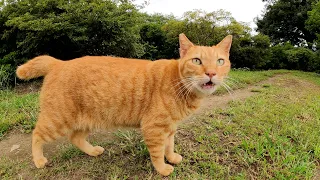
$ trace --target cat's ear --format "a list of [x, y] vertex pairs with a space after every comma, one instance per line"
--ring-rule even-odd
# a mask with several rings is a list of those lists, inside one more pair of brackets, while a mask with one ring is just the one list
[[230, 35], [226, 36], [219, 44], [215, 45], [220, 48], [224, 51], [229, 54], [232, 43], [232, 35]]
[[179, 50], [180, 54], [180, 58], [182, 58], [186, 55], [187, 51], [188, 50], [193, 46], [194, 46], [192, 42], [185, 36], [186, 35], [182, 33], [180, 34], [179, 35], [179, 43], [180, 47]]

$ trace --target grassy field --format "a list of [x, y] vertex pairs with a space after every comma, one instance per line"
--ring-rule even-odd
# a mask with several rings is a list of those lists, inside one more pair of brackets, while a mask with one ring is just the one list
[[[196, 123], [188, 122], [180, 127], [176, 139], [176, 151], [184, 157], [183, 161], [180, 165], [176, 165], [174, 173], [170, 175], [168, 179], [312, 179], [318, 174], [317, 170], [320, 158], [320, 97], [320, 76], [313, 73], [306, 73], [295, 71], [260, 71], [255, 72], [241, 71], [233, 71], [228, 84], [233, 90], [246, 87], [274, 76], [272, 81], [263, 81], [250, 90], [256, 94], [244, 100], [236, 100], [229, 103], [227, 107], [210, 109], [196, 117]], [[89, 157], [71, 145], [63, 143], [50, 155], [50, 166], [44, 169], [38, 170], [32, 164], [30, 155], [23, 158], [12, 156], [0, 156], [0, 179], [162, 179], [153, 168], [145, 145], [138, 130], [124, 130], [115, 132], [104, 138], [91, 138], [92, 143], [104, 146], [107, 152], [97, 158]], [[19, 95], [13, 92], [5, 91], [0, 93], [0, 131], [4, 141], [11, 136], [6, 135], [9, 131], [16, 129], [25, 133], [29, 132], [34, 125], [38, 109], [37, 101], [38, 93]], [[218, 95], [225, 94], [226, 90], [219, 90]]]

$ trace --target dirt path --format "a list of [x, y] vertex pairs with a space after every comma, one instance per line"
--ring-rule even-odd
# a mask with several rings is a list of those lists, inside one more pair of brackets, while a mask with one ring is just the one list
[[[233, 100], [243, 100], [255, 94], [255, 92], [252, 92], [252, 89], [261, 88], [263, 84], [271, 84], [275, 83], [277, 79], [283, 75], [277, 75], [269, 79], [247, 87], [243, 89], [239, 89], [234, 91], [231, 95], [227, 93], [226, 94], [213, 96], [205, 100], [200, 109], [192, 116], [188, 119], [186, 123], [192, 123], [192, 120], [196, 118], [200, 114], [204, 113], [209, 110], [216, 108], [226, 108], [229, 102]], [[17, 131], [13, 131], [4, 139], [0, 143], [0, 157], [4, 155], [9, 158], [14, 160], [31, 159], [31, 134], [24, 134]], [[49, 156], [55, 152], [62, 146], [66, 145], [68, 142], [65, 140], [59, 140], [45, 146], [44, 149], [45, 155], [48, 154]], [[91, 137], [98, 141], [106, 138], [105, 137], [110, 135], [110, 132], [103, 133], [96, 133]]]
[[253, 89], [257, 89], [262, 88], [263, 83], [264, 84], [273, 84], [282, 76], [284, 75], [280, 74], [260, 82], [249, 86], [245, 88], [241, 89], [234, 90], [231, 94], [227, 93], [220, 95], [212, 96], [204, 101], [199, 109], [194, 115], [189, 118], [190, 120], [195, 119], [197, 115], [205, 113], [209, 110], [211, 110], [217, 108], [224, 108], [228, 107], [228, 103], [232, 101], [239, 100], [243, 100], [257, 93], [252, 91]]

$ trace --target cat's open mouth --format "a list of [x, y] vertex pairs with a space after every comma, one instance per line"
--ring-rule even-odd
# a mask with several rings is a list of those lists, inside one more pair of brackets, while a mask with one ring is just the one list
[[215, 84], [211, 81], [208, 82], [203, 84], [200, 86], [204, 89], [209, 89], [213, 88]]

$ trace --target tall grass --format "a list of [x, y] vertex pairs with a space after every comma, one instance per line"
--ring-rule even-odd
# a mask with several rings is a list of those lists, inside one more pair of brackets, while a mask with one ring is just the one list
[[0, 65], [0, 90], [8, 89], [12, 83], [12, 79], [15, 79], [13, 78], [14, 74], [13, 67], [11, 65], [5, 64], [7, 65]]

